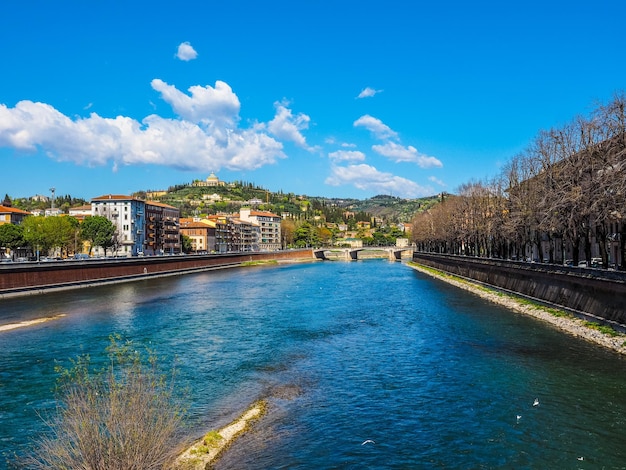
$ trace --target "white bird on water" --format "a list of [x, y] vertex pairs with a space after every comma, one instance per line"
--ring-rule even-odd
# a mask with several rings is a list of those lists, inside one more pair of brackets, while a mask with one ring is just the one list
[[375, 442], [373, 440], [369, 439], [365, 440], [361, 445], [370, 444], [375, 444]]
[[521, 420], [522, 416], [523, 415], [517, 415], [517, 422], [519, 422]]
[[533, 405], [534, 407], [539, 406], [539, 402], [538, 398], [534, 398], [536, 399], [534, 400]]

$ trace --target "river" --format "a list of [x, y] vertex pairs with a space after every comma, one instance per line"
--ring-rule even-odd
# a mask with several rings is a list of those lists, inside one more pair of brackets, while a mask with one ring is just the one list
[[45, 429], [40, 416], [53, 408], [54, 366], [84, 353], [100, 358], [114, 332], [157, 351], [164, 365], [176, 361], [180, 386], [190, 388], [189, 435], [196, 436], [229, 423], [257, 398], [270, 397], [269, 413], [222, 456], [215, 469], [426, 468], [626, 468], [626, 361], [616, 354], [574, 338], [531, 318], [517, 314], [422, 274], [402, 263], [383, 260], [333, 261], [225, 270], [4, 300], [0, 325], [55, 316], [51, 321], [0, 332], [0, 469], [6, 468], [6, 459], [25, 451], [33, 437]]

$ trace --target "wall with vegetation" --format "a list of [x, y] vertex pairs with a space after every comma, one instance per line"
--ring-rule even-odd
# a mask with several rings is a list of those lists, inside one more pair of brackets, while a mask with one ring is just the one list
[[626, 273], [620, 272], [581, 268], [538, 263], [526, 263], [470, 257], [415, 252], [413, 256], [414, 261], [443, 271], [475, 280], [497, 287], [545, 301], [570, 309], [585, 313], [626, 326]]

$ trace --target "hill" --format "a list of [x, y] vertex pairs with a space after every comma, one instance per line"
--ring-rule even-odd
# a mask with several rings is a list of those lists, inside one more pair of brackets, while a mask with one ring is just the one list
[[[385, 195], [378, 195], [372, 198], [362, 200], [347, 198], [329, 198], [317, 196], [296, 195], [292, 193], [274, 192], [247, 182], [239, 181], [215, 186], [178, 185], [168, 188], [168, 192], [153, 198], [179, 208], [183, 217], [190, 217], [194, 215], [236, 212], [243, 206], [249, 206], [279, 214], [288, 213], [297, 218], [312, 218], [319, 215], [329, 222], [344, 222], [347, 217], [354, 217], [358, 220], [368, 220], [375, 217], [387, 223], [409, 223], [416, 213], [427, 209], [440, 200], [436, 196], [414, 199], [406, 199]], [[151, 193], [141, 192], [134, 194], [145, 199]]]

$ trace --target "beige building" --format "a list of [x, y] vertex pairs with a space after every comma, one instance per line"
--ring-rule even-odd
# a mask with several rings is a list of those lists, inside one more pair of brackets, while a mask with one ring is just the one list
[[211, 173], [206, 179], [205, 181], [198, 180], [193, 182], [191, 186], [206, 187], [225, 186], [225, 182], [220, 181], [218, 177], [213, 173]]
[[180, 218], [180, 229], [181, 235], [184, 235], [190, 238], [192, 246], [192, 250], [195, 252], [212, 252], [216, 251], [216, 243], [215, 239], [216, 235], [216, 222], [212, 220], [196, 218]]
[[270, 212], [241, 208], [239, 218], [254, 225], [257, 233], [256, 247], [258, 251], [276, 251], [281, 249], [281, 217]]

